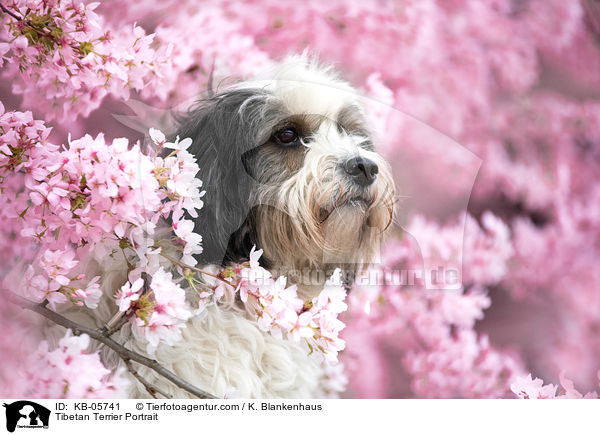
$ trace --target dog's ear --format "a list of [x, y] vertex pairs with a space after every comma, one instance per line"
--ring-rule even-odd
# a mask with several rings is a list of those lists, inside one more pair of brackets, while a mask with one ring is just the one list
[[[271, 134], [269, 126], [274, 122], [277, 111], [272, 102], [271, 94], [261, 89], [241, 89], [225, 92], [201, 101], [185, 115], [178, 117], [179, 128], [177, 134], [181, 139], [189, 137], [194, 141], [188, 150], [196, 157], [200, 170], [198, 176], [202, 181], [206, 193], [203, 199], [204, 203], [196, 222], [195, 229], [203, 238], [203, 252], [197, 257], [201, 264], [220, 264], [226, 260], [239, 260], [235, 258], [224, 258], [231, 237], [239, 232], [250, 211], [249, 200], [255, 182], [248, 172], [243, 160], [243, 155], [268, 140]], [[249, 252], [242, 254], [246, 257]]]

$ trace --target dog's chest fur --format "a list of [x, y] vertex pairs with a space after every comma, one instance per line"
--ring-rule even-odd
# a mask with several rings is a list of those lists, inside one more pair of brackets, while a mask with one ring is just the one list
[[[321, 366], [294, 342], [276, 338], [258, 328], [257, 323], [225, 308], [214, 305], [189, 321], [183, 333], [183, 340], [172, 346], [160, 346], [155, 356], [161, 364], [188, 382], [218, 397], [271, 398], [305, 398], [319, 395], [319, 380], [322, 371]], [[157, 386], [174, 397], [189, 397], [182, 391], [147, 368], [139, 373], [152, 384]], [[148, 397], [148, 394], [139, 382], [132, 380], [132, 388], [129, 394], [133, 397]], [[143, 345], [134, 342], [137, 351], [144, 353]]]

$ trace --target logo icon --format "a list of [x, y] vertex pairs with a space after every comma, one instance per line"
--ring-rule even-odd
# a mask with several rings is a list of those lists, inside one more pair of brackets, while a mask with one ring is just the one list
[[34, 402], [22, 400], [24, 401], [17, 401], [10, 404], [2, 404], [6, 409], [6, 427], [9, 432], [14, 432], [16, 428], [48, 428], [51, 411], [48, 409]]

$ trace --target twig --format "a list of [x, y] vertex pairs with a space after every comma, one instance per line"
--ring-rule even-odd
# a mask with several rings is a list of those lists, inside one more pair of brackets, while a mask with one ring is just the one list
[[29, 20], [23, 19], [26, 17], [20, 17], [11, 11], [7, 8], [0, 2], [0, 10], [6, 13], [12, 17], [16, 20], [23, 23], [27, 26], [34, 30], [38, 35], [48, 38], [58, 43], [60, 42], [53, 34], [48, 31], [44, 31], [44, 29], [39, 29]]
[[133, 366], [130, 359], [125, 358], [123, 360], [129, 372], [144, 386], [146, 390], [153, 398], [157, 398], [156, 393], [160, 394], [166, 398], [170, 399], [173, 397], [169, 394], [164, 392], [157, 387], [151, 384], [138, 373]]
[[214, 278], [221, 281], [226, 284], [234, 288], [236, 287], [230, 282], [217, 275], [205, 271], [199, 268], [193, 266], [187, 265], [161, 252], [159, 255], [163, 256], [165, 258], [175, 264], [183, 268], [187, 268], [194, 271]]
[[75, 335], [85, 334], [110, 348], [117, 353], [122, 360], [130, 360], [146, 366], [184, 390], [197, 397], [203, 399], [216, 399], [217, 397], [199, 389], [193, 385], [181, 379], [173, 373], [162, 366], [155, 360], [143, 356], [123, 346], [109, 337], [105, 336], [103, 332], [86, 327], [70, 320], [40, 304], [35, 303], [8, 290], [1, 289], [0, 294], [6, 297], [8, 301], [20, 307], [37, 313], [59, 325], [72, 330]]
[[105, 337], [109, 337], [122, 328], [125, 323], [130, 319], [131, 313], [129, 312], [117, 312], [106, 324], [100, 331]]
[[19, 21], [22, 21], [22, 18], [15, 14], [4, 6], [1, 2], [0, 5], [0, 9], [15, 19]]

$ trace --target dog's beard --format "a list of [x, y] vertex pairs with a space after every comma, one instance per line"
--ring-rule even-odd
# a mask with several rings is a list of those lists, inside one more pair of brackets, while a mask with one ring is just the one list
[[320, 225], [323, 235], [323, 255], [322, 264], [329, 264], [344, 265], [356, 272], [364, 266], [377, 260], [381, 240], [384, 232], [390, 225], [393, 218], [393, 190], [389, 188], [389, 180], [380, 177], [376, 185], [366, 192], [358, 192], [354, 189], [350, 189], [342, 198], [335, 197], [327, 208], [321, 208]]

